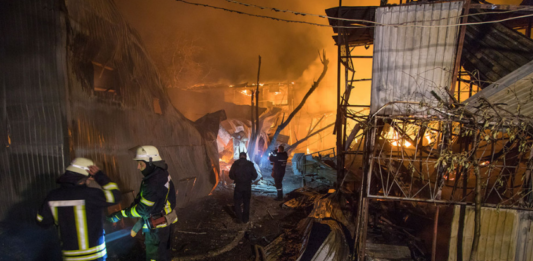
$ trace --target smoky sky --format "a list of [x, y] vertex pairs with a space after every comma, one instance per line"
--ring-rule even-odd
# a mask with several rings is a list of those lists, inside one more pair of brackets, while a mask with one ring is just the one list
[[[248, 16], [202, 7], [194, 6], [170, 0], [115, 0], [119, 9], [131, 26], [138, 31], [148, 51], [155, 61], [161, 53], [159, 49], [165, 44], [176, 43], [176, 45], [193, 43], [199, 50], [194, 59], [199, 63], [209, 67], [208, 76], [204, 78], [205, 82], [226, 82], [230, 83], [247, 82], [256, 82], [258, 54], [262, 56], [261, 79], [265, 81], [292, 81], [299, 78], [302, 74], [318, 56], [318, 51], [326, 49], [330, 58], [336, 60], [336, 49], [332, 39], [333, 29], [313, 26], [281, 22]], [[325, 14], [324, 10], [339, 5], [337, 0], [301, 0], [297, 1], [291, 0], [241, 0], [240, 2], [318, 14]], [[263, 15], [321, 23], [327, 23], [326, 19], [298, 16], [236, 5], [223, 0], [191, 0], [191, 2], [197, 2]], [[379, 1], [365, 1], [369, 5], [375, 5]], [[332, 74], [334, 69], [327, 73]], [[357, 1], [359, 6], [362, 1]]]

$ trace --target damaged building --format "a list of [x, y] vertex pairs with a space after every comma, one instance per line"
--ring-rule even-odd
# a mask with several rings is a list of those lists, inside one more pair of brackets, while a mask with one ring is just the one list
[[[530, 105], [532, 52], [531, 25], [527, 19], [532, 9], [525, 2], [520, 6], [501, 6], [467, 1], [434, 3], [413, 2], [397, 5], [358, 7], [341, 6], [326, 10], [331, 25], [336, 26], [334, 39], [339, 47], [339, 62], [346, 74], [339, 86], [339, 96], [345, 97], [339, 103], [337, 127], [340, 132], [337, 137], [338, 165], [362, 167], [362, 181], [353, 193], [358, 195], [355, 244], [354, 249], [359, 260], [506, 260], [531, 260], [529, 241], [531, 201], [531, 118]], [[351, 104], [348, 97], [358, 90], [360, 79], [353, 66], [362, 59], [372, 59], [371, 104]], [[373, 46], [373, 56], [360, 55], [357, 47]], [[349, 172], [339, 167], [336, 175], [341, 180]], [[348, 165], [355, 160], [362, 165]], [[360, 108], [367, 108], [362, 114]]]
[[[133, 158], [137, 146], [149, 144], [157, 147], [168, 165], [178, 196], [178, 206], [209, 194], [217, 184], [219, 171], [219, 161], [216, 140], [220, 122], [226, 119], [224, 111], [211, 113], [194, 121], [189, 120], [173, 107], [163, 86], [155, 67], [147, 54], [137, 33], [125, 22], [112, 1], [53, 1], [17, 1], [2, 4], [2, 74], [1, 109], [2, 120], [0, 131], [2, 142], [0, 157], [0, 215], [11, 220], [34, 218], [36, 209], [48, 191], [56, 186], [55, 180], [74, 157], [85, 157], [93, 159], [114, 180], [123, 191], [134, 191], [140, 186], [141, 178]], [[129, 206], [132, 196], [124, 198], [123, 207]]]

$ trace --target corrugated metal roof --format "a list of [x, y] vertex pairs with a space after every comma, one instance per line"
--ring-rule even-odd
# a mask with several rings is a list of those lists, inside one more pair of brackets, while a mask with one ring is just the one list
[[[461, 63], [465, 70], [469, 72], [474, 79], [479, 79], [480, 86], [484, 88], [497, 81], [524, 65], [533, 60], [533, 40], [529, 39], [522, 34], [499, 23], [488, 24], [468, 25], [466, 32]], [[471, 23], [483, 21], [484, 16], [470, 16], [468, 20]]]
[[[377, 26], [375, 34], [373, 67], [372, 76], [371, 105], [371, 114], [388, 103], [396, 101], [423, 102], [436, 105], [437, 101], [431, 95], [430, 91], [434, 91], [442, 97], [446, 97], [446, 93], [450, 83], [454, 64], [458, 31], [458, 26], [444, 27], [405, 27]], [[462, 2], [447, 2], [441, 3], [414, 5], [406, 5], [378, 8], [376, 12], [376, 22], [386, 24], [401, 23], [423, 25], [438, 25], [457, 24], [462, 8]], [[416, 105], [399, 104], [382, 109], [379, 113], [380, 115], [424, 113], [426, 109]]]
[[520, 110], [520, 114], [523, 115], [533, 117], [533, 104], [531, 100], [533, 96], [533, 60], [525, 65], [507, 75], [496, 82], [488, 86], [470, 98], [463, 102], [468, 110], [475, 111], [481, 102], [481, 98], [486, 99], [493, 104], [497, 104], [508, 111], [518, 114], [518, 109]]

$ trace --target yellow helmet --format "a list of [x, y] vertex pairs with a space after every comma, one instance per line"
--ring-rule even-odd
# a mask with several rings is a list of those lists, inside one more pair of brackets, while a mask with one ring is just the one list
[[162, 159], [158, 150], [155, 146], [148, 145], [144, 145], [137, 148], [136, 157], [132, 160], [139, 161], [144, 161], [148, 162], [152, 161], [154, 162], [163, 160]]
[[85, 158], [84, 158], [78, 157], [80, 158], [75, 158], [71, 163], [66, 169], [66, 170], [78, 173], [87, 176], [89, 175], [89, 166], [93, 166], [94, 164], [92, 160]]

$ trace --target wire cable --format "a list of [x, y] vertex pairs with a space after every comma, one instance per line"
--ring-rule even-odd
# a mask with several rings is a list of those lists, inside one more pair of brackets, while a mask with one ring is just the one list
[[[374, 21], [371, 21], [360, 19], [343, 18], [339, 17], [307, 13], [270, 7], [261, 6], [253, 4], [244, 3], [233, 0], [224, 0], [224, 1], [248, 7], [254, 7], [263, 10], [268, 10], [276, 12], [289, 13], [299, 16], [310, 16], [334, 20], [352, 22], [356, 22], [369, 23], [383, 25]], [[423, 22], [428, 22], [439, 21], [454, 18], [459, 18], [472, 16], [492, 14], [502, 14], [506, 13], [519, 12], [523, 10], [517, 9], [519, 10], [498, 11], [477, 13], [457, 16], [445, 17], [440, 19], [426, 20]]]
[[464, 25], [479, 25], [484, 24], [499, 23], [507, 21], [530, 17], [533, 17], [533, 13], [525, 15], [490, 21], [480, 22], [476, 22], [457, 24], [434, 25], [412, 24], [410, 23], [420, 23], [431, 22], [429, 21], [413, 21], [395, 24], [388, 24], [378, 23], [373, 21], [367, 20], [359, 20], [368, 23], [372, 23], [377, 25], [371, 26], [361, 26], [357, 25], [347, 26], [337, 26], [326, 24], [322, 24], [296, 20], [285, 19], [274, 17], [262, 15], [253, 14], [245, 12], [200, 3], [189, 2], [185, 0], [176, 0], [176, 1], [192, 5], [206, 7], [225, 11], [249, 16], [262, 18], [291, 23], [296, 23], [312, 25], [321, 27], [353, 29], [372, 28], [379, 26], [404, 27], [434, 28], [451, 27], [459, 26]]

